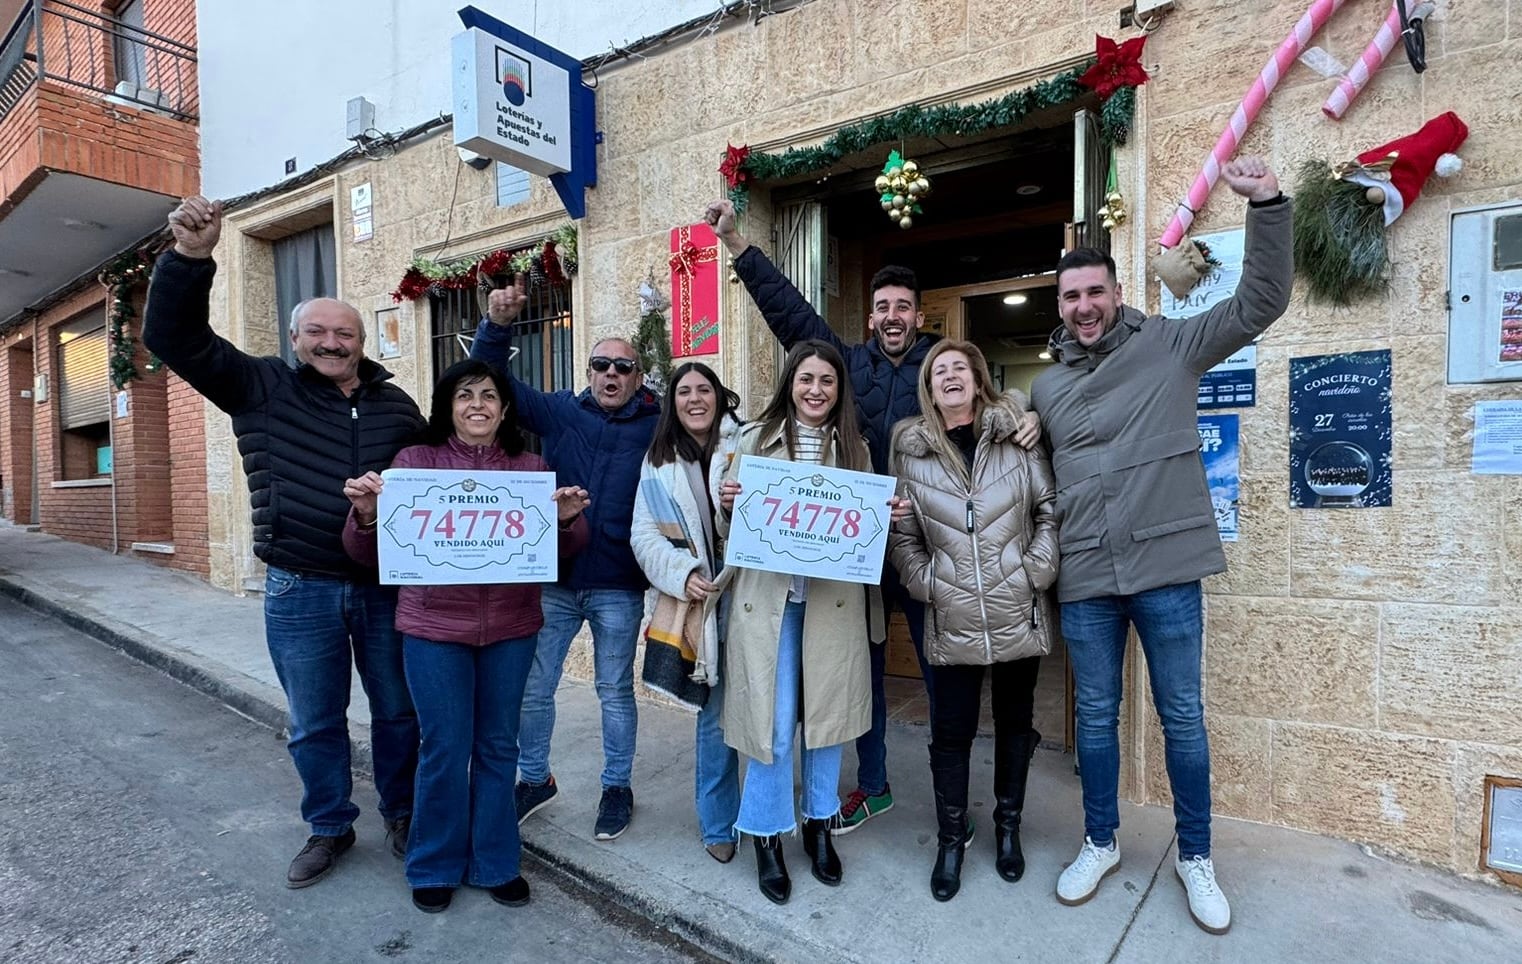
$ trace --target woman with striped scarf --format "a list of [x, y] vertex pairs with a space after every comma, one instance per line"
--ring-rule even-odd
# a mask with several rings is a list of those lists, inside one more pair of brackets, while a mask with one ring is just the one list
[[[688, 362], [675, 369], [650, 448], [641, 468], [630, 537], [631, 548], [651, 584], [646, 606], [647, 634], [642, 678], [647, 686], [698, 710], [696, 731], [695, 802], [702, 840], [710, 857], [727, 864], [735, 855], [735, 825], [740, 799], [737, 753], [725, 744], [720, 727], [723, 700], [719, 653], [722, 619], [719, 578], [723, 555], [715, 533], [713, 491], [727, 464], [739, 426], [736, 414], [738, 395], [723, 386], [716, 374], [703, 363]], [[699, 625], [702, 631], [682, 631]]]

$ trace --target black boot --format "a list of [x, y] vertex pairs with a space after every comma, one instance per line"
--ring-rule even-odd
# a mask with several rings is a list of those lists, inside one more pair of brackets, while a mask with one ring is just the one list
[[1038, 731], [1030, 730], [1019, 735], [996, 734], [994, 787], [996, 803], [993, 819], [995, 830], [996, 870], [1005, 881], [1018, 882], [1025, 872], [1025, 861], [1020, 842], [1019, 833], [1031, 759], [1040, 739]]
[[932, 896], [938, 901], [949, 901], [959, 890], [964, 853], [970, 838], [967, 808], [969, 761], [966, 754], [948, 754], [931, 745], [932, 774], [938, 824], [937, 857], [930, 879]]
[[811, 861], [811, 870], [815, 878], [826, 885], [837, 886], [842, 880], [842, 865], [833, 846], [830, 831], [830, 819], [804, 819], [802, 828], [804, 848]]
[[790, 897], [791, 881], [784, 861], [780, 834], [754, 838], [759, 886], [763, 895], [776, 904], [785, 904]]

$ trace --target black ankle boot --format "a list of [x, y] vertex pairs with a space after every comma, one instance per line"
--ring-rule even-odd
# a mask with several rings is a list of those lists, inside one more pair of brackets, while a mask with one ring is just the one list
[[1010, 882], [1020, 881], [1025, 871], [1025, 860], [1021, 846], [1019, 833], [1029, 770], [1033, 754], [1041, 735], [1032, 730], [1005, 738], [1002, 734], [996, 736], [995, 761], [995, 785], [996, 807], [994, 813], [996, 870], [1003, 879]]
[[833, 846], [830, 831], [830, 821], [826, 819], [805, 819], [802, 828], [804, 848], [811, 861], [811, 870], [815, 878], [826, 885], [833, 886], [840, 884], [842, 877], [842, 865]]
[[777, 835], [754, 837], [759, 887], [764, 896], [776, 904], [785, 904], [790, 897], [791, 883], [783, 856], [781, 837]]
[[966, 754], [945, 753], [932, 746], [932, 774], [938, 826], [937, 856], [930, 878], [932, 896], [938, 901], [950, 901], [959, 891], [964, 852], [971, 837], [967, 811], [968, 776], [969, 764]]

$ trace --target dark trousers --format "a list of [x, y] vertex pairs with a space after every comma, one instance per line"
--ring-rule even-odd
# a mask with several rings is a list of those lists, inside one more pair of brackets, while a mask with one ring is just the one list
[[978, 665], [931, 666], [936, 698], [931, 708], [932, 756], [948, 760], [954, 755], [963, 760], [967, 759], [978, 728], [984, 672], [988, 669], [992, 674], [992, 705], [996, 734], [1005, 739], [1030, 731], [1032, 725], [1034, 696], [1041, 657], [1035, 656], [1017, 660], [996, 663], [989, 667]]

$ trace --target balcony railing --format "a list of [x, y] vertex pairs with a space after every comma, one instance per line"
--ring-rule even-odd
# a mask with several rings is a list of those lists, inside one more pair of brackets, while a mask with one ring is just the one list
[[4, 118], [31, 86], [42, 79], [98, 93], [104, 97], [190, 121], [196, 120], [196, 48], [65, 0], [34, 0], [24, 6], [0, 47], [0, 119]]

